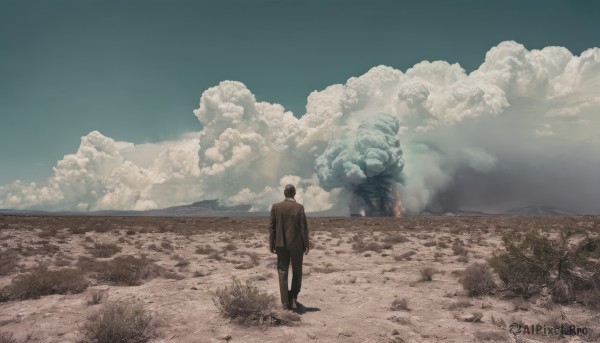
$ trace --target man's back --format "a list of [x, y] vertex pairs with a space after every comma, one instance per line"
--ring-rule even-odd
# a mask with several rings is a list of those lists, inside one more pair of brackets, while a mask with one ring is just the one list
[[271, 248], [285, 247], [289, 249], [294, 249], [304, 251], [309, 245], [307, 222], [303, 205], [298, 203], [292, 198], [287, 198], [283, 201], [272, 205], [270, 223], [270, 240]]

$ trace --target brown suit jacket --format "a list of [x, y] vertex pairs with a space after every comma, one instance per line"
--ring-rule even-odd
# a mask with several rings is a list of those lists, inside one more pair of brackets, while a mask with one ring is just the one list
[[271, 209], [269, 232], [270, 233], [269, 240], [271, 250], [278, 247], [285, 247], [289, 249], [293, 249], [302, 251], [309, 246], [309, 235], [306, 217], [303, 205], [298, 203], [292, 198], [286, 198], [284, 201], [274, 204]]

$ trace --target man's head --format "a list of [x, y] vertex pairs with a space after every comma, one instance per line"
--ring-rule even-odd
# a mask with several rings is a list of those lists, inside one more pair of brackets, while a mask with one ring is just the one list
[[290, 184], [289, 184], [285, 186], [284, 192], [284, 196], [287, 198], [294, 198], [295, 194], [296, 194], [296, 190], [294, 186]]

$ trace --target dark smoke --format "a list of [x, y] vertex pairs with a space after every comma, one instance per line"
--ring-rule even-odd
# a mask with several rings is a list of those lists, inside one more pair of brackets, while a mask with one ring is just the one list
[[342, 187], [350, 191], [353, 195], [349, 202], [351, 213], [363, 212], [370, 216], [388, 216], [399, 215], [400, 204], [397, 189], [397, 184], [402, 183], [402, 171], [404, 164], [400, 142], [397, 136], [400, 127], [398, 119], [384, 114], [378, 114], [362, 122], [355, 133], [349, 132], [346, 136], [331, 142], [323, 154], [317, 158], [315, 167], [322, 186], [327, 189]]

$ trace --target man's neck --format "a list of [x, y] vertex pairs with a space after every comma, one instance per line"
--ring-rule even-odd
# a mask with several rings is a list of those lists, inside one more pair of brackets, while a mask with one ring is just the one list
[[285, 200], [288, 201], [294, 201], [296, 200], [292, 197], [286, 197]]

